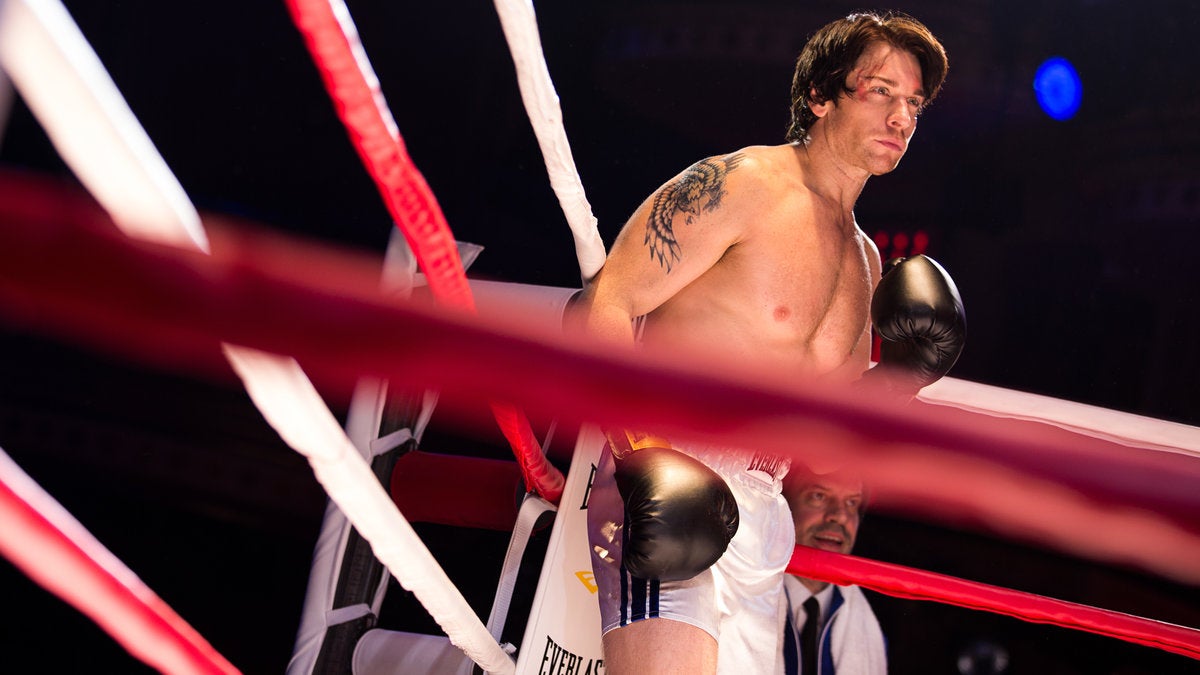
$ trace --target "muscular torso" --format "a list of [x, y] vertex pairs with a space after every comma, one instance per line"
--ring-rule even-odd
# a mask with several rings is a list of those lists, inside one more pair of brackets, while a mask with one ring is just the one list
[[[851, 212], [809, 191], [792, 146], [774, 146], [743, 149], [728, 175], [728, 193], [717, 211], [701, 214], [688, 224], [678, 212], [673, 220], [679, 241], [679, 258], [666, 273], [640, 261], [645, 255], [646, 211], [653, 211], [653, 198], [643, 205], [614, 247], [611, 273], [634, 298], [632, 309], [647, 313], [642, 342], [649, 349], [702, 351], [729, 364], [778, 368], [800, 375], [856, 378], [868, 365], [870, 342], [868, 313], [872, 289], [878, 276], [878, 253], [856, 225]], [[721, 239], [725, 231], [737, 232], [728, 243]], [[597, 300], [604, 301], [603, 283]]]
[[865, 368], [868, 313], [872, 285], [865, 240], [850, 216], [825, 207], [791, 180], [778, 180], [775, 206], [762, 214], [744, 239], [729, 248], [717, 263], [647, 316], [644, 340], [648, 344], [673, 344], [690, 343], [707, 350], [714, 348], [742, 363], [745, 359], [789, 366], [807, 374], [823, 375], [844, 367], [857, 353], [859, 372]]
[[[810, 375], [824, 375], [845, 366], [860, 366], [851, 378], [867, 368], [865, 346], [870, 337], [867, 328], [871, 280], [861, 236], [831, 232], [813, 233], [802, 242], [789, 235], [787, 226], [779, 222], [758, 240], [740, 243], [729, 250], [717, 264], [647, 316], [643, 343], [668, 347], [689, 345], [743, 362], [747, 360], [784, 365]], [[856, 355], [860, 357], [855, 364], [848, 363]]]

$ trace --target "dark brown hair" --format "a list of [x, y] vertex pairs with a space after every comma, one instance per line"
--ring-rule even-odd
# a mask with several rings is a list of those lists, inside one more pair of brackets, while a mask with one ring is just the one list
[[927, 27], [905, 13], [854, 13], [828, 24], [811, 36], [798, 57], [792, 83], [791, 123], [785, 139], [790, 142], [803, 141], [817, 118], [809, 106], [834, 100], [848, 89], [846, 81], [861, 55], [873, 43], [882, 42], [912, 53], [916, 58], [921, 69], [923, 87], [927, 104], [933, 101], [940, 89], [947, 73], [948, 63], [944, 48]]

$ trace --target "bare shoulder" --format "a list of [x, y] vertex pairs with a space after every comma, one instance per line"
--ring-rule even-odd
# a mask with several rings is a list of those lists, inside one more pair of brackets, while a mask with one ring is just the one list
[[[786, 166], [786, 158], [795, 155], [788, 147], [751, 146], [728, 154], [711, 156], [694, 163], [668, 181], [646, 199], [623, 229], [610, 254], [610, 261], [615, 255], [650, 260], [667, 273], [679, 271], [673, 278], [689, 277], [681, 271], [689, 267], [698, 275], [716, 263], [728, 249], [754, 236], [764, 223], [772, 221], [768, 214], [781, 200], [781, 194], [788, 184], [784, 174], [795, 175], [795, 168]], [[640, 249], [644, 247], [648, 249], [649, 257]]]
[[704, 160], [723, 163], [728, 169], [730, 180], [736, 180], [744, 184], [760, 183], [765, 185], [777, 181], [782, 177], [797, 175], [799, 168], [794, 151], [788, 145], [774, 146], [761, 146], [746, 147], [725, 155]]
[[717, 197], [719, 203], [728, 205], [736, 212], [752, 211], [754, 207], [771, 201], [772, 193], [784, 190], [794, 190], [799, 178], [799, 166], [791, 146], [749, 146], [724, 155], [714, 156], [701, 160], [684, 171], [677, 179], [677, 185], [687, 187], [686, 192], [692, 195], [704, 190]]
[[758, 170], [791, 168], [798, 165], [794, 146], [790, 144], [782, 145], [758, 145], [745, 147], [730, 154], [739, 156], [743, 162], [754, 165]]
[[785, 165], [789, 163], [795, 164], [794, 153], [789, 146], [749, 146], [724, 154], [707, 157], [696, 162], [674, 177], [670, 183], [698, 175], [719, 175], [723, 178], [730, 178], [736, 175], [742, 179], [768, 176], [772, 172], [787, 168]]
[[[739, 227], [730, 226], [751, 222], [756, 209], [770, 196], [764, 193], [778, 181], [777, 174], [781, 169], [782, 157], [777, 151], [766, 146], [753, 146], [722, 155], [716, 155], [699, 160], [678, 174], [658, 189], [643, 206], [650, 230], [647, 240], [657, 240], [660, 236], [673, 246], [675, 234], [684, 234], [678, 227], [712, 225], [729, 239], [726, 244], [736, 240]], [[677, 252], [672, 251], [672, 256], [677, 258]]]

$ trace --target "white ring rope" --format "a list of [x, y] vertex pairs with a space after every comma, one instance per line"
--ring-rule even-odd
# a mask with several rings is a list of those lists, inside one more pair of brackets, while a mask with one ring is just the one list
[[319, 396], [306, 376], [289, 358], [286, 364], [277, 356], [240, 348], [225, 351], [241, 372], [255, 372], [256, 378], [244, 380], [248, 392], [286, 442], [306, 454], [317, 478], [329, 495], [372, 548], [373, 552], [403, 587], [412, 591], [454, 644], [489, 673], [514, 673], [514, 663], [502, 649], [396, 507], [390, 496], [324, 405], [305, 410], [288, 400], [297, 392], [306, 392], [309, 400], [319, 401]]
[[922, 389], [917, 398], [928, 403], [948, 406], [992, 416], [1047, 423], [1072, 432], [1128, 446], [1200, 457], [1200, 428], [1090, 405], [947, 377]]
[[[0, 60], [67, 163], [128, 236], [207, 250], [207, 242], [197, 213], [65, 8], [56, 0], [8, 0], [0, 30]], [[225, 353], [259, 410], [287, 443], [309, 459], [318, 480], [396, 578], [415, 593], [457, 646], [490, 672], [512, 673], [513, 664], [405, 521], [295, 360], [226, 344]]]
[[576, 253], [583, 281], [590, 281], [605, 263], [606, 251], [577, 170], [563, 124], [559, 101], [544, 58], [532, 0], [495, 0], [495, 6], [515, 64], [519, 87], [525, 107], [543, 155], [551, 184], [565, 215], [573, 236]]
[[9, 0], [0, 7], [0, 61], [59, 153], [87, 189], [103, 205], [126, 234], [133, 237], [208, 250], [208, 243], [195, 208], [116, 88], [115, 84], [59, 0]]

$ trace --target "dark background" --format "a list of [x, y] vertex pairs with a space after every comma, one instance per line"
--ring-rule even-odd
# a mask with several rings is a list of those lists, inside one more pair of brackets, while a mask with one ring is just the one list
[[[968, 310], [971, 338], [954, 376], [1194, 425], [1199, 423], [1200, 286], [1193, 264], [1200, 250], [1200, 101], [1195, 54], [1200, 15], [1191, 2], [931, 0], [897, 5], [928, 23], [950, 53], [950, 75], [897, 172], [870, 181], [855, 213], [868, 235], [928, 234], [930, 253], [954, 275]], [[290, 652], [325, 498], [304, 461], [280, 442], [225, 371], [203, 381], [144, 368], [28, 331], [0, 316], [0, 445], [239, 668], [250, 673], [282, 672]], [[244, 217], [271, 229], [381, 255], [392, 227], [387, 212], [349, 143], [282, 2], [69, 2], [65, 3], [166, 161], [199, 209]], [[574, 156], [606, 244], [646, 194], [696, 159], [748, 145], [782, 142], [793, 59], [808, 35], [820, 25], [861, 6], [849, 2], [539, 2], [542, 41]], [[524, 283], [578, 287], [572, 243], [519, 97], [506, 45], [491, 3], [450, 1], [437, 3], [349, 2], [349, 6], [409, 152], [433, 189], [457, 238], [486, 246], [472, 274]], [[991, 537], [876, 513], [864, 523], [857, 554], [1199, 627], [1200, 591], [1126, 569], [1110, 568]], [[964, 610], [873, 596], [898, 673], [956, 673], [958, 657], [982, 641], [1009, 653], [1009, 673], [1199, 673], [1196, 662], [1113, 640]], [[0, 672], [137, 672], [143, 668], [83, 617], [0, 562]], [[0, 145], [0, 167], [71, 178], [18, 96]], [[1037, 65], [1050, 56], [1069, 57], [1084, 79], [1083, 107], [1073, 119], [1055, 122], [1038, 109], [1031, 83]], [[429, 545], [449, 561], [463, 540], [431, 531]]]

